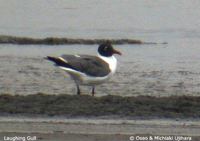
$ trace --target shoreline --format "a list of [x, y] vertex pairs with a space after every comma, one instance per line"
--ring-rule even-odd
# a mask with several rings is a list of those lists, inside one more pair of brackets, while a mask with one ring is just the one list
[[[183, 105], [179, 105], [184, 109], [185, 107], [193, 108], [190, 102], [194, 104], [193, 106], [199, 107], [197, 104], [200, 97], [182, 96], [164, 97], [164, 100], [159, 98], [147, 96], [129, 97], [110, 96], [95, 97], [84, 95], [85, 96], [69, 95], [54, 95], [34, 94], [36, 95], [21, 96], [17, 95], [13, 96], [9, 95], [0, 95], [0, 112], [7, 102], [9, 104], [14, 103], [15, 105], [10, 105], [9, 108], [13, 108], [13, 110], [3, 116], [0, 116], [0, 139], [4, 140], [5, 137], [33, 138], [37, 141], [64, 141], [68, 140], [79, 141], [92, 141], [96, 140], [113, 141], [129, 141], [134, 138], [145, 137], [145, 138], [154, 137], [169, 137], [175, 139], [176, 137], [192, 139], [190, 141], [198, 141], [200, 138], [199, 134], [200, 132], [200, 118], [187, 117], [183, 118], [175, 116], [174, 118], [160, 118], [163, 116], [157, 116], [153, 118], [145, 115], [140, 117], [132, 116], [132, 120], [129, 116], [124, 116], [117, 115], [113, 116], [108, 114], [107, 116], [98, 116], [93, 113], [89, 113], [94, 116], [89, 116], [85, 115], [84, 110], [88, 115], [88, 111], [83, 106], [89, 104], [89, 109], [92, 110], [92, 106], [100, 104], [102, 106], [102, 104], [108, 106], [109, 112], [114, 112], [109, 107], [108, 103], [120, 105], [120, 101], [131, 109], [133, 108], [128, 101], [135, 103], [139, 103], [139, 105], [133, 105], [140, 110], [140, 115], [147, 112], [148, 114], [156, 112], [152, 108], [148, 109], [140, 109], [143, 104], [150, 108], [153, 104], [149, 105], [148, 101], [157, 102], [160, 104], [156, 106], [163, 106], [168, 107], [164, 101], [169, 104], [174, 101], [175, 106], [179, 100], [183, 101]], [[42, 113], [40, 114], [31, 113], [30, 106]], [[58, 113], [54, 115], [45, 113], [46, 110], [53, 111], [57, 111]], [[71, 113], [71, 116], [60, 113], [65, 107], [67, 112]], [[70, 102], [75, 109], [68, 109], [70, 107], [64, 102]], [[78, 112], [81, 117], [73, 115], [72, 112]], [[120, 111], [124, 107], [117, 107], [117, 110]], [[50, 109], [57, 105], [59, 109]], [[106, 107], [101, 107], [103, 109], [98, 109], [98, 112], [105, 108]], [[23, 114], [27, 111], [32, 114]], [[16, 114], [18, 109], [24, 107]], [[60, 101], [61, 103], [64, 107], [60, 107]], [[171, 107], [171, 110], [177, 107]], [[187, 113], [190, 110], [185, 109]], [[47, 107], [51, 105], [53, 105], [53, 107]], [[122, 101], [125, 100], [126, 104]], [[164, 110], [160, 113], [163, 114]], [[80, 105], [76, 105], [78, 102]]]

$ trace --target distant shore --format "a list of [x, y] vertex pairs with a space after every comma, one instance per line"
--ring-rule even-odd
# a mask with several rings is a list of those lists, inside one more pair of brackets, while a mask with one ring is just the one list
[[[4, 35], [0, 35], [0, 44], [12, 44], [29, 45], [37, 45], [41, 44], [46, 45], [61, 45], [70, 44], [68, 45], [75, 44], [83, 44], [88, 45], [99, 44], [108, 41], [112, 43], [113, 44], [156, 44], [158, 43], [150, 42], [144, 42], [140, 40], [132, 39], [84, 39], [62, 38], [55, 37], [39, 38], [22, 37], [10, 36]], [[163, 44], [167, 44], [165, 41], [164, 43], [160, 43]]]
[[181, 96], [159, 97], [143, 96], [131, 97], [127, 97], [115, 96], [111, 95], [99, 97], [94, 97], [87, 95], [80, 95], [82, 96], [74, 95], [58, 95], [36, 94], [24, 96], [22, 95], [16, 95], [0, 94], [0, 115], [15, 115], [48, 116], [52, 116], [77, 117], [103, 117], [135, 119], [139, 118], [140, 119], [168, 118], [176, 119], [174, 118], [185, 119], [189, 118], [200, 119], [200, 97], [194, 96]]

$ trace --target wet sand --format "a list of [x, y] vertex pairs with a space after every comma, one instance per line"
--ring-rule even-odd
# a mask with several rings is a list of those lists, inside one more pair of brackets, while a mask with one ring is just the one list
[[28, 138], [30, 137], [34, 139], [36, 136], [36, 141], [128, 141], [130, 136], [128, 135], [106, 135], [84, 134], [65, 134], [61, 133], [51, 134], [46, 134], [38, 133], [34, 134], [18, 133], [0, 133], [0, 138], [3, 141], [4, 136], [5, 137], [11, 137], [15, 136]]
[[[50, 134], [34, 133], [36, 134], [24, 133], [14, 133], [9, 132], [5, 133], [0, 133], [0, 139], [4, 139], [6, 137], [14, 137], [16, 136], [26, 138], [28, 141], [28, 139], [32, 139], [38, 141], [129, 141], [133, 140], [133, 137], [136, 138], [141, 141], [150, 141], [148, 138], [154, 137], [152, 138], [161, 137], [168, 137], [173, 138], [171, 141], [175, 141], [178, 139], [174, 139], [180, 137], [185, 137], [189, 139], [187, 140], [191, 139], [191, 141], [199, 141], [200, 137], [194, 136], [171, 136], [159, 135], [155, 135], [147, 134], [149, 135], [143, 134], [133, 134], [129, 135], [119, 134], [110, 134], [112, 135], [106, 134], [72, 134], [70, 133], [66, 134], [60, 133]], [[141, 139], [144, 138], [144, 140]]]
[[3, 138], [5, 136], [21, 136], [25, 137], [30, 136], [36, 136], [37, 140], [48, 141], [58, 140], [59, 141], [70, 140], [77, 141], [81, 140], [82, 141], [92, 141], [96, 140], [98, 141], [103, 140], [108, 141], [128, 141], [131, 136], [135, 137], [138, 136], [142, 137], [157, 136], [173, 136], [180, 137], [182, 136], [187, 137], [191, 137], [192, 141], [198, 141], [200, 138], [199, 134], [200, 132], [200, 121], [174, 120], [119, 120], [81, 119], [60, 119], [38, 118], [37, 119], [31, 118], [26, 118], [22, 117], [14, 118], [1, 117], [0, 126], [0, 138]]

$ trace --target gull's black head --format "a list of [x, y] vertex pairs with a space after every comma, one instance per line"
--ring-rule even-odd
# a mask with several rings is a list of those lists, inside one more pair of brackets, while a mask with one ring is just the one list
[[113, 55], [114, 54], [122, 55], [121, 52], [118, 51], [114, 49], [110, 42], [105, 42], [107, 43], [100, 44], [98, 50], [99, 54], [102, 56], [109, 57]]

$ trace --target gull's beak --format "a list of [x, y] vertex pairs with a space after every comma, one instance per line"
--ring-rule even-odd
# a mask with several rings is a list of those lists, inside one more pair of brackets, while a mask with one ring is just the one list
[[120, 51], [113, 49], [113, 54], [123, 55], [122, 54]]

